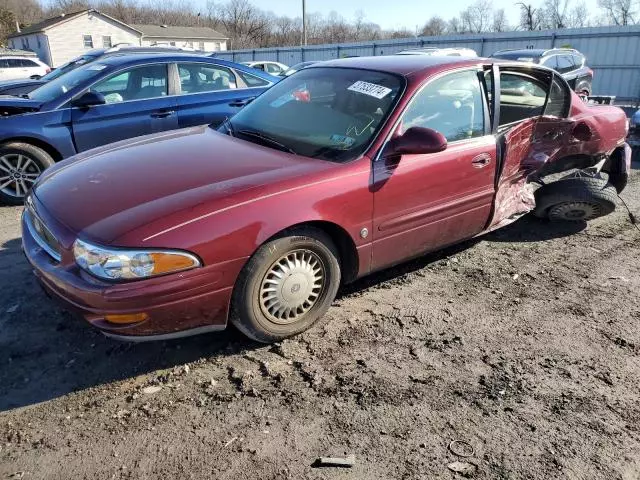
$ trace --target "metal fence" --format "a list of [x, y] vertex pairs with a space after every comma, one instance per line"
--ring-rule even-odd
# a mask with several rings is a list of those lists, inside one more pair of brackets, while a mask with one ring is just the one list
[[586, 55], [588, 64], [594, 71], [593, 93], [597, 95], [615, 95], [617, 99], [636, 103], [640, 101], [640, 25], [619, 27], [598, 27], [574, 29], [455, 35], [374, 41], [369, 42], [275, 48], [241, 50], [218, 52], [218, 57], [238, 62], [260, 60], [272, 60], [291, 65], [304, 61], [336, 59], [347, 56], [372, 56], [393, 54], [405, 49], [420, 47], [461, 47], [472, 48], [481, 56], [488, 56], [498, 50], [512, 48], [548, 48], [569, 46], [578, 50]]

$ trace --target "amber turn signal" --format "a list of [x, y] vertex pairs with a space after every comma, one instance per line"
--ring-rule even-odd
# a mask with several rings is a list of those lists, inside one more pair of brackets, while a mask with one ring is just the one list
[[116, 324], [128, 324], [141, 322], [148, 319], [150, 317], [145, 313], [137, 313], [133, 314], [115, 314], [105, 315], [105, 321]]

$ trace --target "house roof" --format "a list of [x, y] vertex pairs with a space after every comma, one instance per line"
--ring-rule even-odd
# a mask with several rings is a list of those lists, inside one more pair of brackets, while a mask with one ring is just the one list
[[226, 39], [229, 38], [213, 29], [206, 27], [187, 27], [177, 26], [155, 25], [132, 25], [133, 28], [142, 32], [144, 37], [156, 37], [182, 39]]
[[35, 24], [22, 28], [20, 32], [16, 32], [8, 36], [8, 38], [18, 37], [35, 33], [39, 33], [63, 23], [86, 14], [93, 13], [103, 16], [123, 26], [123, 27], [142, 33], [133, 27], [126, 24], [95, 9], [84, 9], [84, 10], [58, 15], [59, 16], [49, 18]]

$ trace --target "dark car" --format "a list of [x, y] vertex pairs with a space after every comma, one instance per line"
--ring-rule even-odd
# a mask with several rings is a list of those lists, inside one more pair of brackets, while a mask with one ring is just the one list
[[554, 49], [536, 49], [502, 50], [494, 53], [491, 58], [498, 58], [539, 64], [555, 70], [561, 74], [574, 91], [584, 98], [592, 94], [592, 90], [593, 70], [586, 66], [586, 59], [583, 54], [574, 49], [562, 48]]
[[271, 343], [314, 326], [332, 304], [339, 286], [373, 272], [509, 224], [529, 212], [556, 220], [587, 220], [611, 212], [618, 192], [624, 188], [630, 168], [630, 149], [625, 143], [627, 123], [623, 110], [612, 106], [590, 106], [580, 100], [561, 77], [550, 69], [519, 63], [455, 57], [391, 56], [334, 60], [309, 67], [275, 85], [217, 129], [203, 126], [118, 143], [76, 156], [47, 170], [30, 193], [22, 222], [24, 251], [44, 289], [108, 335], [131, 340], [164, 339], [226, 328], [228, 320], [253, 339]]
[[0, 98], [0, 200], [12, 204], [19, 204], [39, 174], [55, 162], [80, 152], [121, 140], [157, 132], [210, 123], [216, 125], [239, 110], [249, 101], [280, 79], [238, 64], [199, 55], [177, 54], [127, 54], [109, 55], [84, 65], [49, 82], [30, 93], [27, 98], [9, 97]]
[[177, 47], [157, 47], [115, 46], [110, 48], [94, 49], [64, 64], [41, 77], [37, 78], [33, 77], [26, 79], [0, 81], [0, 95], [6, 95], [19, 96], [26, 95], [40, 86], [80, 66], [108, 55], [127, 53], [177, 53], [184, 50]]

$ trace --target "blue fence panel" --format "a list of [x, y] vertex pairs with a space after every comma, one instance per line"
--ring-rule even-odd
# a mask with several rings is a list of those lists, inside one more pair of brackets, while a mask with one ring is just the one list
[[290, 47], [218, 52], [219, 57], [237, 62], [257, 60], [272, 60], [291, 65], [304, 61], [319, 60], [326, 60], [351, 56], [391, 55], [403, 50], [430, 46], [472, 48], [481, 56], [488, 56], [498, 50], [518, 48], [549, 48], [567, 46], [575, 48], [586, 55], [588, 64], [594, 71], [594, 84], [593, 93], [603, 95], [615, 95], [619, 100], [640, 101], [640, 25], [621, 27], [594, 27], [590, 28], [525, 32], [513, 32], [440, 36], [382, 40], [366, 42], [298, 47]]

